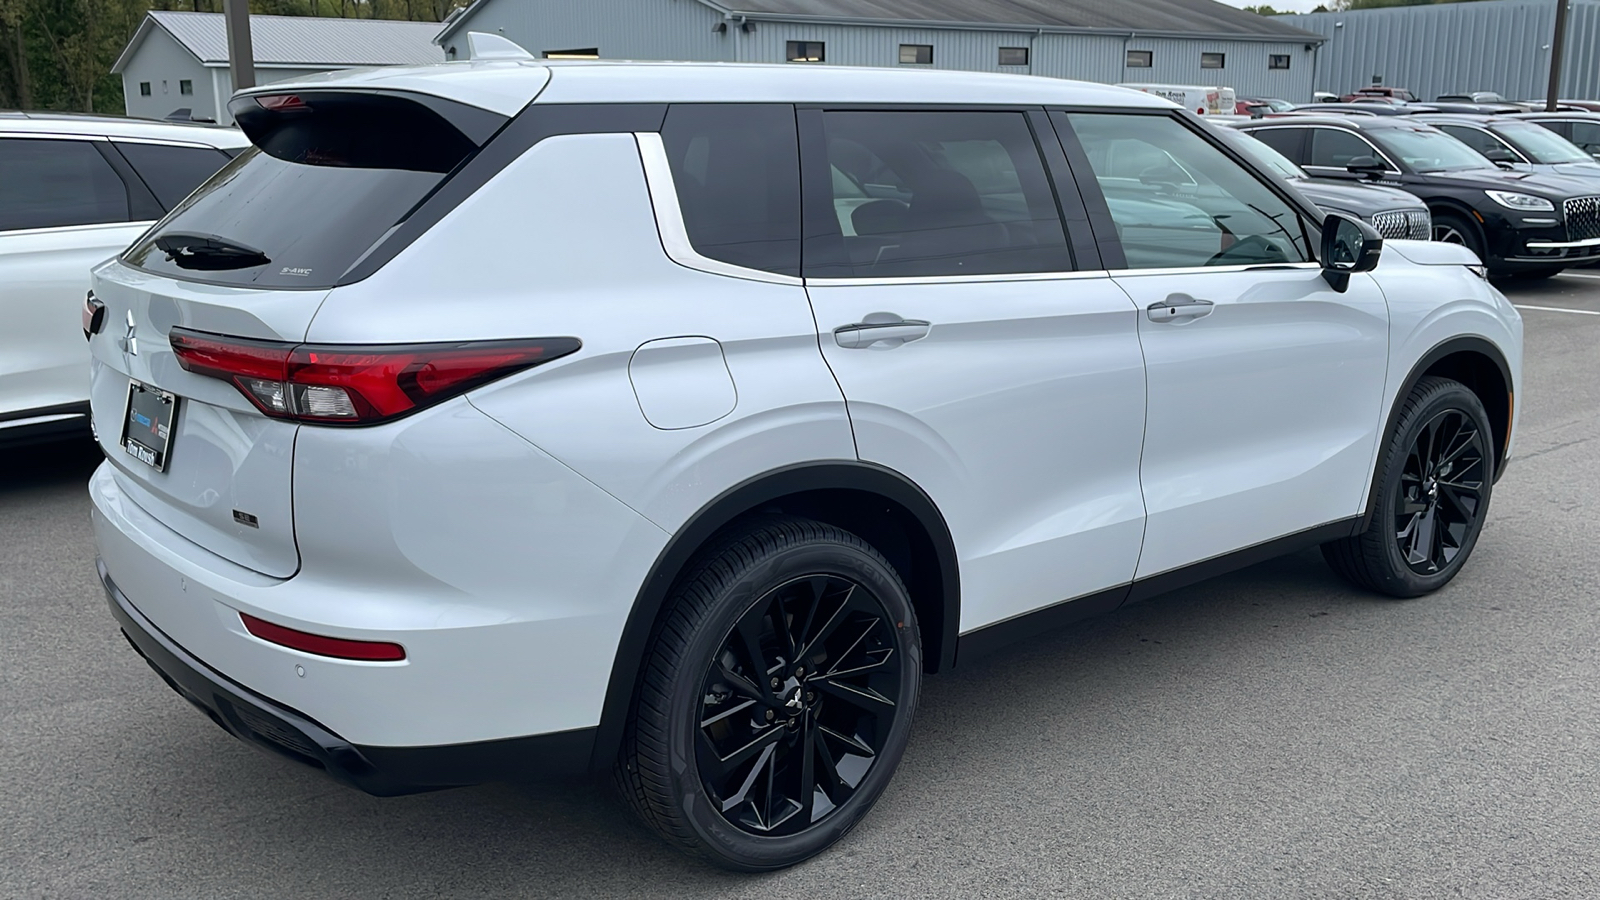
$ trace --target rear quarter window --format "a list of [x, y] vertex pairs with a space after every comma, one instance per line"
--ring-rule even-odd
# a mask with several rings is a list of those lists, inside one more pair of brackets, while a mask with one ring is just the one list
[[218, 149], [159, 144], [127, 143], [113, 141], [114, 145], [150, 189], [164, 209], [170, 210], [207, 179], [233, 158]]

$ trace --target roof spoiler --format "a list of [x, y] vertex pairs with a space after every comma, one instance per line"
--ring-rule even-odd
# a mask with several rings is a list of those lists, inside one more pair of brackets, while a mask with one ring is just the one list
[[514, 42], [500, 35], [478, 32], [468, 32], [467, 37], [467, 59], [504, 59], [531, 60], [536, 57]]

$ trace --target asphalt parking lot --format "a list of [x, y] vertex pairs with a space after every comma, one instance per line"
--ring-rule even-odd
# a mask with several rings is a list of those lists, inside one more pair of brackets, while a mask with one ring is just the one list
[[1497, 487], [1484, 537], [1463, 575], [1438, 595], [1407, 602], [1378, 601], [1339, 583], [1314, 552], [1283, 558], [1043, 637], [927, 684], [911, 745], [896, 780], [865, 823], [821, 859], [768, 877], [727, 876], [682, 858], [645, 832], [607, 792], [589, 785], [488, 786], [393, 799], [372, 799], [234, 741], [172, 693], [121, 640], [98, 587], [84, 482], [98, 459], [91, 447], [59, 446], [0, 454], [0, 897], [1132, 897], [1600, 897], [1600, 439], [1600, 269], [1506, 289], [1527, 321], [1518, 457]]

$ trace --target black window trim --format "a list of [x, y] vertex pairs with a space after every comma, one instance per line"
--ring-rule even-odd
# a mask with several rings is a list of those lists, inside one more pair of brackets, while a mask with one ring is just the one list
[[1321, 267], [1316, 257], [1320, 249], [1316, 234], [1304, 234], [1311, 260], [1305, 263], [1245, 264], [1236, 266], [1147, 268], [1129, 268], [1107, 200], [1095, 177], [1088, 157], [1068, 118], [1070, 113], [1157, 116], [1173, 119], [1252, 174], [1271, 192], [1301, 214], [1302, 222], [1323, 222], [1324, 212], [1293, 190], [1290, 185], [1242, 153], [1184, 110], [1119, 108], [1100, 106], [1050, 106], [1049, 113], [1074, 172], [1083, 172], [1077, 179], [1101, 253], [1112, 275], [1155, 273], [1170, 274], [1185, 272], [1225, 272], [1288, 267]]
[[[807, 102], [795, 104], [799, 129], [802, 200], [802, 277], [806, 286], [855, 286], [1055, 281], [1107, 275], [1089, 223], [1090, 214], [1062, 150], [1062, 146], [1043, 106], [1020, 104], [878, 103], [827, 103]], [[1022, 112], [1039, 152], [1064, 233], [1072, 269], [1058, 272], [1006, 273], [979, 275], [830, 277], [804, 276], [807, 266], [805, 255], [814, 237], [803, 231], [807, 222], [833, 219], [831, 180], [806, 177], [808, 169], [827, 158], [821, 115], [833, 111], [929, 112]]]

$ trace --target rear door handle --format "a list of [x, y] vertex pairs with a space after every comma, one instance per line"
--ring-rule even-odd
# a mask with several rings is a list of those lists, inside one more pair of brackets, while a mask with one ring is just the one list
[[1147, 316], [1151, 322], [1186, 322], [1209, 315], [1214, 309], [1214, 302], [1194, 298], [1186, 294], [1176, 293], [1169, 295], [1165, 300], [1154, 303], [1147, 307]]
[[887, 349], [926, 337], [931, 327], [929, 322], [921, 320], [910, 320], [895, 318], [891, 321], [872, 321], [877, 318], [886, 317], [886, 314], [871, 314], [866, 321], [843, 326], [833, 330], [837, 345], [845, 349], [864, 349], [877, 345]]

